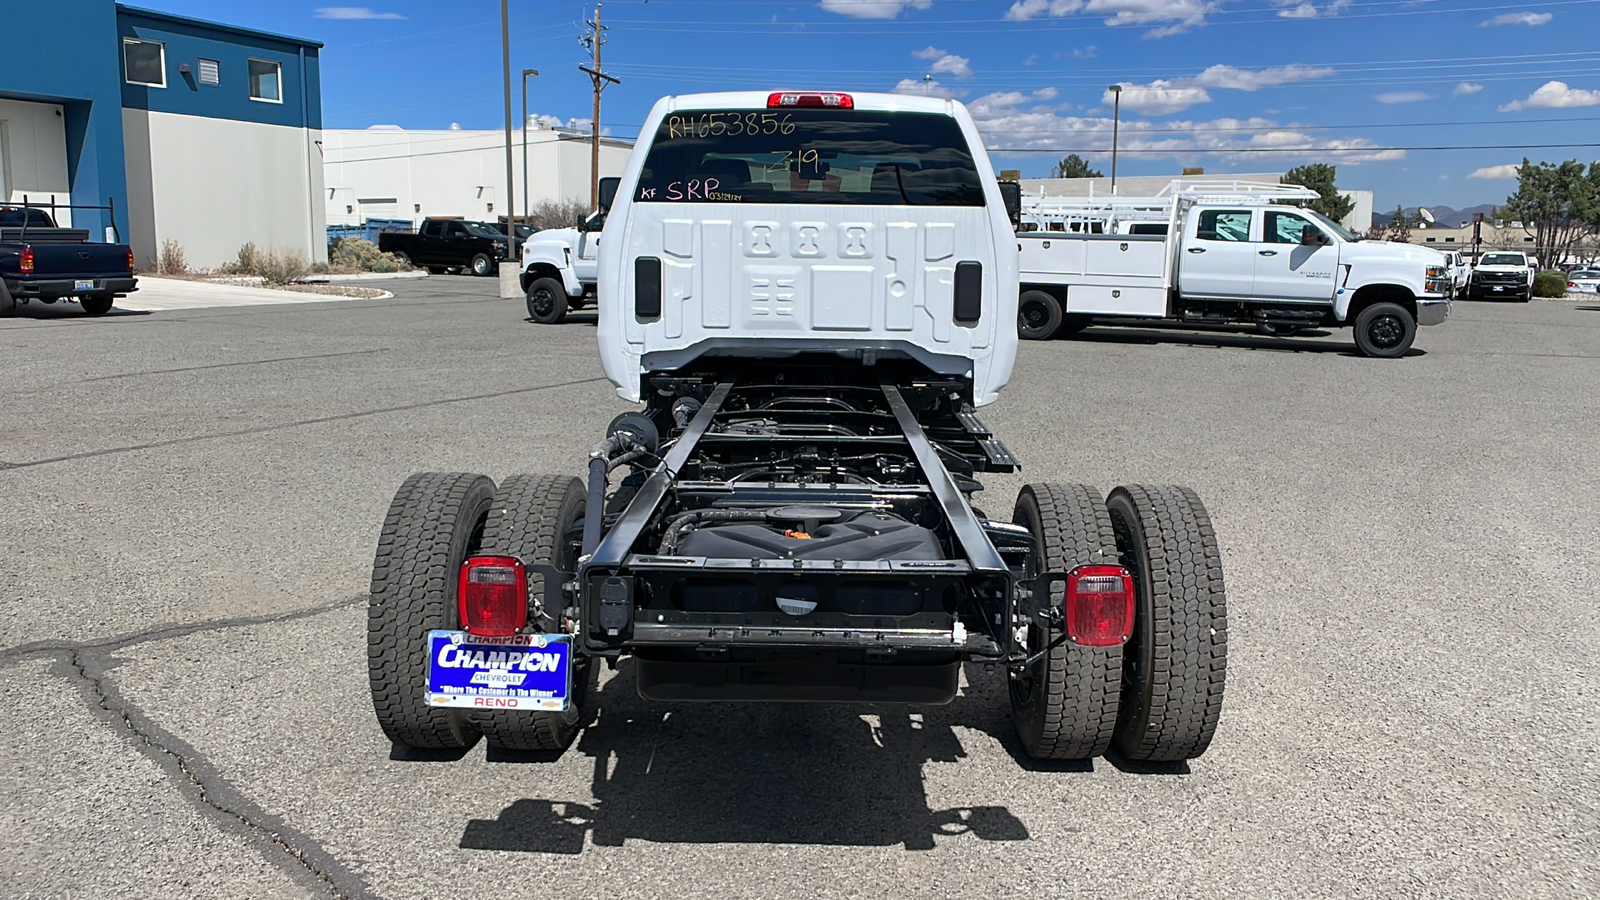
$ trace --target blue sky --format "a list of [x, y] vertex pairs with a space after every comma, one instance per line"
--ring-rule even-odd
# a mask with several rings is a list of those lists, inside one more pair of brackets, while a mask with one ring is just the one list
[[[958, 97], [974, 110], [997, 165], [1043, 176], [1060, 156], [1076, 151], [1107, 170], [1111, 137], [1110, 83], [1123, 83], [1118, 174], [1173, 174], [1189, 164], [1214, 172], [1278, 172], [1310, 160], [1338, 164], [1340, 186], [1374, 190], [1376, 207], [1501, 202], [1516, 184], [1507, 167], [1523, 158], [1600, 160], [1600, 147], [1426, 150], [1422, 147], [1600, 143], [1600, 0], [1569, 0], [1524, 4], [1492, 0], [813, 0], [793, 3], [740, 0], [612, 0], [604, 5], [606, 69], [623, 81], [605, 92], [602, 124], [613, 134], [633, 136], [654, 100], [664, 94], [711, 90], [797, 88], [926, 91]], [[322, 40], [325, 127], [501, 128], [500, 4], [489, 0], [364, 0], [368, 6], [329, 6], [330, 0], [146, 0], [157, 9]], [[589, 79], [576, 69], [589, 53], [578, 43], [593, 0], [511, 0], [512, 66], [542, 70], [530, 83], [529, 112], [588, 124]]]

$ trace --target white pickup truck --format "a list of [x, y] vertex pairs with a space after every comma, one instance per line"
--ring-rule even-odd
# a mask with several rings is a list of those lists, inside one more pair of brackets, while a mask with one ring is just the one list
[[[575, 227], [538, 231], [523, 243], [520, 282], [525, 295], [529, 319], [541, 324], [560, 324], [569, 310], [581, 308], [594, 300], [597, 282], [598, 248], [605, 219], [604, 211], [597, 211]], [[601, 178], [602, 210], [608, 204], [610, 191], [614, 193], [618, 178]]]
[[[1317, 195], [1299, 186], [1228, 183], [1174, 184], [1160, 198], [1038, 199], [1025, 208], [1024, 219], [1059, 224], [1060, 230], [1022, 231], [1017, 235], [1020, 253], [1019, 334], [1028, 339], [1046, 339], [1062, 331], [1077, 331], [1101, 317], [1160, 319], [1209, 324], [1249, 323], [1270, 333], [1289, 334], [1309, 327], [1354, 327], [1356, 348], [1369, 357], [1392, 358], [1404, 355], [1412, 347], [1418, 325], [1438, 325], [1448, 316], [1453, 288], [1444, 258], [1435, 251], [1403, 244], [1360, 240], [1342, 227], [1309, 209], [1271, 204], [1271, 200], [1312, 199]], [[1152, 207], [1161, 209], [1168, 219], [1163, 223], [1151, 216]]]
[[1468, 296], [1473, 299], [1495, 298], [1529, 302], [1536, 269], [1535, 263], [1521, 251], [1492, 251], [1484, 254], [1473, 269], [1468, 286]]

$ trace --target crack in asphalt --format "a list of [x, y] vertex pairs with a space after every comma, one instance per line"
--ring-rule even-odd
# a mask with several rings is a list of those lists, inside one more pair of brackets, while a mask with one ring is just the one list
[[263, 624], [273, 624], [293, 621], [359, 605], [367, 602], [368, 594], [360, 594], [347, 599], [320, 604], [284, 613], [272, 613], [255, 616], [205, 620], [184, 624], [169, 624], [126, 634], [85, 641], [37, 641], [0, 649], [0, 667], [38, 655], [55, 655], [86, 650], [116, 650], [155, 640], [168, 640], [195, 634]]
[[218, 432], [89, 451], [38, 460], [9, 464], [4, 471], [34, 467], [89, 458], [160, 448], [201, 441], [254, 435], [300, 427], [348, 420], [390, 413], [411, 411], [456, 403], [494, 399], [605, 381], [604, 376], [482, 394], [447, 398], [401, 405], [254, 427], [224, 432]]
[[307, 880], [336, 900], [360, 900], [375, 896], [365, 882], [345, 867], [313, 839], [293, 829], [235, 791], [201, 753], [159, 727], [107, 683], [104, 662], [91, 650], [71, 650], [61, 658], [70, 672], [63, 674], [80, 682], [88, 694], [90, 711], [124, 731], [136, 750], [163, 770], [181, 794], [204, 812], [258, 839], [252, 843], [270, 861], [302, 883]]
[[243, 796], [198, 750], [159, 726], [137, 706], [124, 698], [107, 679], [107, 671], [117, 664], [112, 652], [146, 642], [253, 625], [286, 622], [348, 608], [366, 602], [365, 594], [353, 598], [281, 614], [210, 621], [160, 628], [88, 642], [36, 642], [0, 651], [0, 664], [38, 656], [54, 656], [59, 664], [52, 673], [78, 683], [90, 712], [114, 727], [140, 754], [156, 765], [184, 798], [224, 828], [240, 834], [252, 848], [296, 882], [338, 900], [365, 900], [378, 897], [368, 884], [308, 835], [300, 832]]
[[326, 359], [386, 352], [389, 348], [372, 349], [255, 360], [247, 360], [223, 363], [157, 370], [123, 373], [82, 379], [82, 383], [86, 383], [158, 375], [182, 373], [226, 368], [261, 365], [298, 361]]

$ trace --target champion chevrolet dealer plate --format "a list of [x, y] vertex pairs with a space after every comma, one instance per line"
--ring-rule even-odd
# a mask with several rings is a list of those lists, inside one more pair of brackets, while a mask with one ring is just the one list
[[522, 634], [503, 637], [486, 637], [458, 631], [434, 630], [427, 637], [428, 658], [427, 701], [430, 706], [489, 709], [512, 709], [536, 711], [562, 711], [567, 708], [571, 681], [571, 647], [568, 635]]

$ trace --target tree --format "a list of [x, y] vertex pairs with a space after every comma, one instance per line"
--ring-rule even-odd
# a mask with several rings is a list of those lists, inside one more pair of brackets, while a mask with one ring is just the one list
[[1575, 159], [1556, 164], [1545, 162], [1533, 164], [1525, 157], [1518, 171], [1518, 190], [1507, 199], [1502, 213], [1506, 218], [1520, 223], [1525, 232], [1534, 239], [1534, 251], [1542, 267], [1553, 268], [1563, 263], [1584, 236], [1600, 228], [1600, 161], [1586, 166]]
[[1351, 197], [1339, 193], [1335, 185], [1336, 167], [1325, 163], [1316, 163], [1294, 167], [1280, 179], [1280, 183], [1301, 185], [1315, 190], [1321, 197], [1316, 201], [1295, 201], [1295, 205], [1307, 207], [1336, 222], [1340, 222], [1354, 209], [1355, 203]]
[[1077, 154], [1070, 154], [1059, 162], [1055, 168], [1055, 177], [1064, 178], [1097, 178], [1104, 177], [1101, 171], [1091, 168], [1088, 163]]

